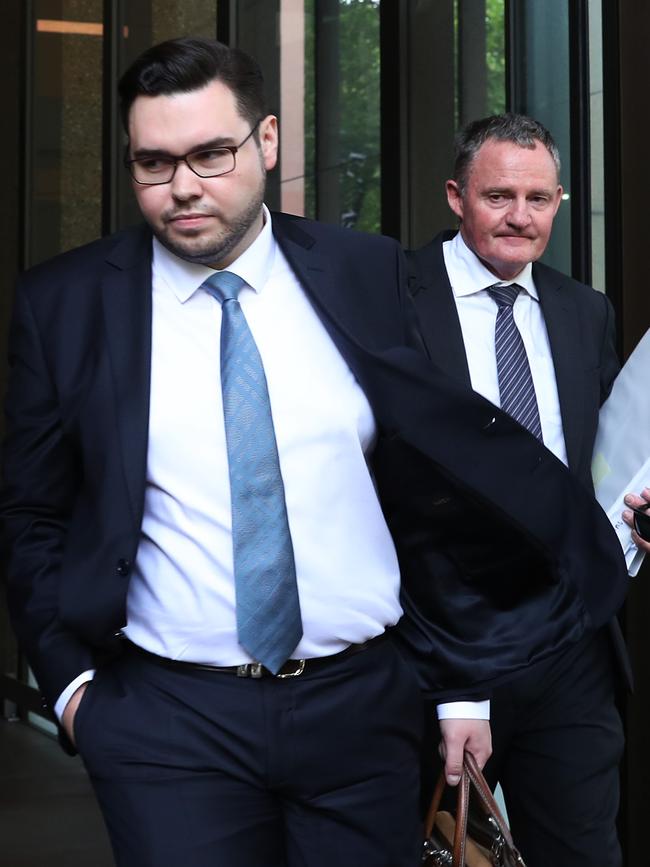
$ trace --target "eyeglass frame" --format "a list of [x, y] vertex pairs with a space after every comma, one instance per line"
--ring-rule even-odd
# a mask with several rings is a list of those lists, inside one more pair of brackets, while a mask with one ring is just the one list
[[[233, 172], [236, 167], [236, 154], [256, 132], [263, 118], [260, 117], [243, 140], [237, 146], [220, 145], [212, 148], [208, 147], [199, 148], [178, 156], [168, 155], [159, 158], [173, 161], [172, 175], [168, 180], [151, 182], [138, 180], [134, 175], [132, 165], [148, 157], [128, 159], [128, 144], [125, 155], [124, 164], [134, 182], [143, 186], [165, 185], [172, 182], [175, 176], [179, 162], [183, 162], [197, 177], [204, 179], [224, 176]], [[233, 159], [233, 167], [224, 172], [206, 175], [201, 174], [191, 166], [187, 159], [193, 155], [210, 150], [226, 150], [231, 152]]]

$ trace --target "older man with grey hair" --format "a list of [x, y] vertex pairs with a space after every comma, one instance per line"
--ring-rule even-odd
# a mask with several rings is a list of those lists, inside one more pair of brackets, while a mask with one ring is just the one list
[[[524, 115], [508, 114], [483, 118], [466, 126], [457, 137], [454, 175], [446, 184], [447, 200], [460, 225], [459, 231], [442, 233], [424, 248], [411, 254], [411, 289], [420, 320], [422, 335], [431, 358], [459, 383], [479, 393], [510, 414], [591, 489], [590, 465], [600, 406], [608, 395], [619, 367], [614, 347], [614, 315], [607, 296], [538, 262], [546, 248], [563, 193], [559, 180], [560, 156], [551, 135], [540, 123]], [[502, 783], [515, 839], [530, 867], [610, 867], [622, 864], [616, 826], [619, 797], [618, 767], [623, 745], [623, 732], [614, 697], [618, 688], [630, 683], [629, 666], [614, 611], [609, 609], [610, 628], [593, 629], [585, 597], [575, 581], [555, 582], [535, 574], [524, 560], [512, 565], [507, 538], [493, 540], [504, 561], [500, 594], [502, 610], [511, 609], [515, 618], [527, 620], [526, 630], [546, 635], [547, 654], [515, 677], [493, 689], [468, 712], [491, 717], [493, 754], [485, 769], [490, 783]], [[497, 646], [507, 640], [499, 629], [484, 621], [480, 627]]]

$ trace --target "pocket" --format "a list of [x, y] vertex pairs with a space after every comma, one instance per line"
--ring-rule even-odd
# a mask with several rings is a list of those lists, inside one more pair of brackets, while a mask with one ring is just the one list
[[80, 744], [80, 735], [83, 737], [88, 710], [93, 702], [93, 698], [97, 690], [97, 685], [98, 675], [96, 674], [94, 678], [88, 682], [74, 717], [72, 726], [74, 739], [77, 750], [81, 753]]

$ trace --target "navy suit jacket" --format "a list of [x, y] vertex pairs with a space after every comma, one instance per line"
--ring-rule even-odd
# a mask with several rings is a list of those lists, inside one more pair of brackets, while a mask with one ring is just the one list
[[[448, 573], [437, 574], [438, 561], [425, 555], [435, 549], [471, 561], [458, 543], [457, 513], [470, 522], [489, 518], [544, 564], [544, 581], [580, 586], [575, 632], [605, 621], [624, 599], [626, 575], [618, 543], [607, 520], [583, 488], [549, 452], [508, 417], [431, 365], [418, 346], [407, 294], [403, 255], [394, 241], [278, 214], [274, 216], [274, 233], [311, 302], [365, 392], [375, 413], [379, 434], [372, 461], [378, 488], [401, 560], [404, 585], [423, 611], [410, 611], [404, 641], [425, 663], [426, 686], [442, 696], [509, 675], [549, 651], [548, 636], [536, 634], [506, 611], [502, 626], [508, 640], [496, 650], [481, 638], [475, 619], [500, 607], [493, 571], [472, 587], [477, 606], [465, 622], [446, 601]], [[10, 373], [6, 407], [3, 482], [0, 504], [11, 617], [46, 700], [52, 704], [70, 681], [120, 646], [116, 635], [125, 622], [128, 583], [141, 532], [147, 456], [151, 338], [151, 234], [144, 226], [94, 242], [34, 268], [19, 280], [10, 337]], [[591, 593], [593, 578], [607, 574], [608, 591]], [[528, 497], [531, 476], [536, 480], [536, 498]], [[504, 484], [497, 468], [512, 480]]]
[[[591, 463], [600, 407], [609, 394], [620, 367], [615, 348], [615, 327], [613, 310], [606, 296], [556, 270], [539, 263], [533, 263], [533, 276], [548, 334], [555, 374], [569, 469], [592, 492]], [[457, 309], [444, 261], [442, 245], [457, 233], [452, 231], [441, 233], [422, 249], [409, 252], [410, 272], [410, 290], [418, 315], [419, 327], [428, 355], [440, 368], [465, 387], [471, 388], [469, 368]], [[627, 683], [631, 686], [631, 672], [618, 625], [614, 623], [613, 634], [615, 646]], [[531, 488], [530, 497], [537, 495]]]

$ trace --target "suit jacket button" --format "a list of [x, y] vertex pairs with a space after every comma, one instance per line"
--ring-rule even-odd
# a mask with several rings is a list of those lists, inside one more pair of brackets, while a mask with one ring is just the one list
[[120, 558], [117, 562], [116, 569], [118, 575], [125, 577], [129, 575], [131, 568], [131, 564], [129, 560], [124, 558]]

